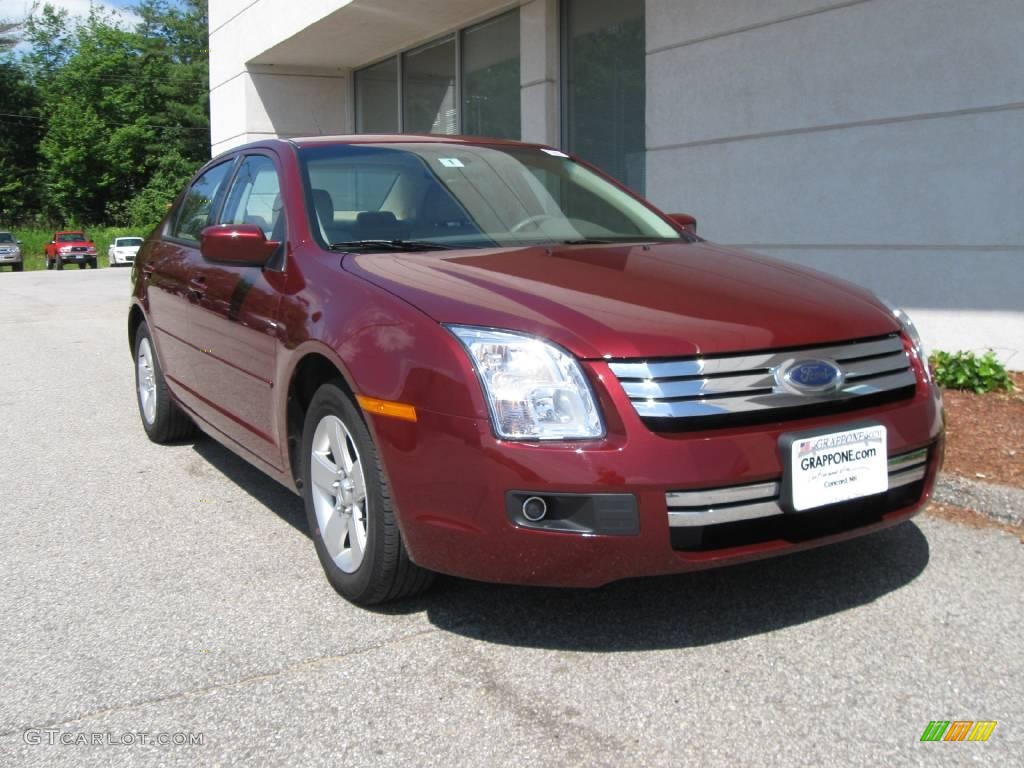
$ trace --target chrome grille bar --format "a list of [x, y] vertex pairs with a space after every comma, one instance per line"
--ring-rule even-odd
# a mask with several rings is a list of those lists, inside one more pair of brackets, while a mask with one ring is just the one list
[[[804, 406], [810, 403], [844, 402], [859, 397], [895, 392], [915, 385], [916, 379], [900, 336], [894, 334], [880, 339], [814, 348], [745, 355], [719, 356], [688, 360], [611, 362], [610, 366], [641, 418], [678, 419], [751, 413]], [[776, 369], [805, 358], [832, 361], [842, 370], [843, 378], [839, 388], [826, 394], [799, 394], [782, 387], [776, 380]]]
[[[785, 514], [779, 504], [780, 482], [771, 482], [704, 490], [670, 492], [666, 494], [669, 527], [692, 527], [720, 524]], [[928, 449], [922, 449], [892, 457], [888, 461], [890, 490], [924, 480], [927, 472]]]

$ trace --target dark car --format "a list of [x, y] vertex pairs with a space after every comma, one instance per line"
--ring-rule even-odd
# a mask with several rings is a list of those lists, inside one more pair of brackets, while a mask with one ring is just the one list
[[359, 136], [269, 141], [234, 149], [205, 166], [138, 253], [128, 327], [143, 426], [157, 443], [182, 439], [196, 426], [304, 498], [310, 531], [329, 581], [344, 597], [369, 605], [425, 589], [433, 572], [515, 584], [593, 586], [628, 577], [675, 573], [809, 548], [897, 524], [916, 513], [929, 496], [944, 451], [941, 402], [910, 318], [854, 285], [779, 261], [714, 245], [695, 236], [692, 217], [665, 215], [590, 166], [551, 147], [444, 137]]
[[23, 255], [21, 249], [22, 242], [16, 239], [12, 233], [4, 231], [0, 231], [0, 266], [10, 266], [13, 271], [19, 272], [23, 270]]

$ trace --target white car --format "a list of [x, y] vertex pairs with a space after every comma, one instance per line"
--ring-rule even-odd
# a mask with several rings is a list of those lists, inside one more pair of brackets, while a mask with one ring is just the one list
[[143, 244], [143, 237], [130, 236], [128, 237], [119, 237], [115, 239], [108, 249], [108, 261], [110, 266], [127, 265], [133, 264], [140, 246]]

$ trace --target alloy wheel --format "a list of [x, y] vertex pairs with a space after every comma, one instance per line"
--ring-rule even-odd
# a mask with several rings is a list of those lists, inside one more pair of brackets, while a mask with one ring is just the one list
[[146, 423], [152, 425], [156, 419], [157, 397], [157, 390], [152, 349], [148, 338], [143, 338], [139, 345], [137, 364], [137, 377], [138, 395], [142, 413]]
[[352, 435], [341, 419], [333, 415], [326, 415], [318, 422], [312, 442], [310, 460], [310, 477], [312, 485], [312, 496], [317, 522], [325, 548], [335, 565], [345, 573], [354, 573], [363, 561], [366, 548], [368, 527], [368, 503], [363, 466]]

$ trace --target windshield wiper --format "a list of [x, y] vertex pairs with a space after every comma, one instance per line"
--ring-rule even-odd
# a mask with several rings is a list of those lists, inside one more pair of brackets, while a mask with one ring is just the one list
[[394, 251], [403, 252], [407, 251], [414, 252], [437, 250], [451, 250], [452, 246], [442, 244], [430, 241], [394, 239], [390, 240], [380, 239], [365, 239], [361, 240], [344, 241], [330, 244], [329, 249], [347, 251], [361, 249]]
[[579, 238], [560, 241], [560, 244], [569, 245], [585, 245], [608, 244], [620, 243], [624, 241], [598, 238]]

